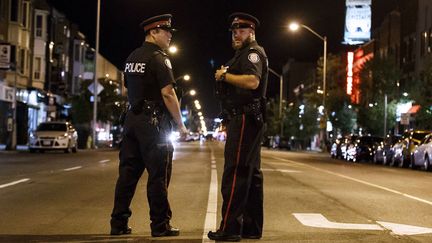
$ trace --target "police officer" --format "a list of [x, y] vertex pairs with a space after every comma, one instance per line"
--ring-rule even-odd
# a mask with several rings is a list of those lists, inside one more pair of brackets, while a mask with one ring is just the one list
[[215, 73], [215, 78], [219, 85], [217, 92], [221, 101], [223, 117], [227, 127], [227, 138], [225, 148], [225, 161], [221, 191], [223, 199], [222, 210], [222, 218], [219, 229], [215, 232], [210, 231], [208, 235], [209, 239], [225, 241], [238, 241], [242, 238], [253, 239], [258, 239], [262, 238], [263, 216], [263, 177], [260, 167], [261, 160], [260, 155], [261, 143], [264, 127], [265, 103], [265, 96], [267, 84], [268, 68], [268, 61], [264, 49], [255, 41], [255, 30], [259, 25], [258, 19], [252, 15], [240, 12], [232, 14], [229, 18], [231, 23], [232, 41], [232, 46], [235, 51], [235, 56], [230, 60]]
[[119, 175], [115, 190], [114, 207], [111, 216], [111, 235], [131, 234], [131, 229], [128, 225], [128, 220], [132, 213], [129, 207], [139, 180], [146, 168], [148, 173], [147, 192], [148, 201], [150, 209], [151, 233], [153, 237], [166, 236], [178, 236], [180, 231], [169, 224], [172, 215], [168, 199], [168, 187], [171, 175], [173, 146], [167, 139], [171, 129], [171, 120], [175, 121], [181, 134], [185, 135], [187, 131], [181, 119], [179, 104], [173, 87], [175, 82], [170, 61], [164, 50], [168, 48], [171, 40], [173, 28], [171, 26], [172, 15], [167, 14], [153, 17], [143, 21], [140, 26], [144, 29], [146, 37], [142, 46], [134, 50], [127, 58], [124, 71], [125, 77], [125, 84], [128, 90], [128, 99], [130, 107], [125, 116], [123, 136], [119, 157], [120, 161], [119, 168]]

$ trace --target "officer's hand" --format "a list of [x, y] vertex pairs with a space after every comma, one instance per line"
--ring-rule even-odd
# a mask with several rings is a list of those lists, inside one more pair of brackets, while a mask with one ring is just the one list
[[188, 131], [184, 125], [183, 125], [179, 127], [180, 136], [180, 140], [183, 141], [186, 139], [188, 132]]
[[220, 69], [216, 70], [215, 75], [216, 82], [217, 81], [222, 81], [222, 75], [227, 72], [228, 67], [226, 67], [222, 65]]

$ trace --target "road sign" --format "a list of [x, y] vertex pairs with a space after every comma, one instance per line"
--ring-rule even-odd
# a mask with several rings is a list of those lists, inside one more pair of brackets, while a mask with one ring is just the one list
[[[104, 89], [102, 85], [97, 81], [96, 82], [96, 95], [99, 95], [102, 90]], [[95, 85], [93, 81], [88, 87], [88, 89], [94, 96], [95, 94]]]
[[410, 113], [401, 113], [401, 119], [400, 121], [401, 125], [409, 125], [410, 115]]
[[10, 69], [11, 49], [11, 46], [8, 44], [0, 44], [0, 69]]
[[5, 85], [1, 85], [0, 83], [0, 100], [6, 101], [9, 102], [13, 102], [14, 96], [13, 94], [14, 90], [13, 88]]

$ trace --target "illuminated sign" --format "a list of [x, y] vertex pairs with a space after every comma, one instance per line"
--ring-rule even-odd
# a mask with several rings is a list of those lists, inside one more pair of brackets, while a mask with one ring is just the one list
[[346, 92], [348, 95], [352, 95], [353, 81], [353, 69], [354, 57], [354, 53], [352, 52], [348, 52], [347, 57], [347, 79]]
[[355, 45], [364, 43], [370, 40], [371, 32], [371, 0], [346, 0], [346, 14], [345, 23], [344, 44]]

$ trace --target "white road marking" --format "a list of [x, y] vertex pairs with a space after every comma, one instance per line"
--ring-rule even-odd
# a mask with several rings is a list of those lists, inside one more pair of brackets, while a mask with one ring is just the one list
[[308, 213], [293, 213], [294, 217], [296, 217], [302, 224], [307, 226], [320, 228], [337, 229], [341, 229], [364, 230], [384, 230], [383, 228], [378, 225], [374, 224], [360, 224], [342, 223], [332, 222], [326, 219], [322, 214]]
[[390, 230], [395, 234], [400, 235], [411, 235], [424, 234], [428, 234], [432, 233], [432, 228], [429, 228], [416, 226], [401, 224], [391, 223], [389, 222], [377, 221], [377, 223]]
[[311, 168], [315, 170], [323, 172], [340, 177], [353, 181], [366, 185], [380, 189], [409, 198], [418, 201], [432, 206], [432, 202], [424, 199], [413, 196], [412, 195], [401, 192], [382, 186], [365, 181], [351, 177], [337, 173], [323, 169], [322, 169], [302, 163], [293, 161], [292, 160], [288, 160], [275, 157], [271, 157], [282, 161], [285, 161], [296, 164]]
[[63, 171], [69, 171], [76, 170], [82, 168], [82, 166], [75, 166], [77, 167], [66, 168], [68, 169], [63, 169]]
[[302, 171], [292, 170], [280, 169], [276, 169], [262, 168], [261, 170], [265, 172], [265, 171], [270, 172], [275, 172], [290, 173], [298, 173]]
[[294, 217], [304, 225], [307, 226], [319, 228], [336, 229], [361, 230], [377, 230], [381, 231], [386, 229], [392, 231], [393, 234], [398, 235], [409, 235], [428, 234], [432, 233], [432, 228], [429, 228], [417, 226], [402, 224], [393, 223], [380, 221], [377, 221], [377, 224], [361, 224], [343, 223], [333, 222], [329, 221], [326, 217], [321, 214], [311, 213], [293, 213]]
[[111, 161], [108, 159], [103, 160], [99, 161], [99, 163], [105, 163]]
[[217, 193], [218, 185], [216, 165], [216, 159], [215, 159], [213, 150], [211, 147], [211, 175], [209, 193], [207, 209], [207, 211], [205, 219], [204, 230], [202, 238], [202, 242], [214, 242], [207, 237], [207, 232], [212, 231], [216, 230], [217, 210], [217, 205], [218, 191]]
[[23, 179], [15, 181], [5, 184], [0, 185], [0, 189], [3, 188], [18, 184], [24, 182], [31, 180], [28, 178], [24, 178], [26, 179]]

